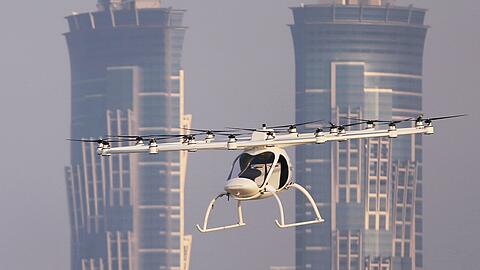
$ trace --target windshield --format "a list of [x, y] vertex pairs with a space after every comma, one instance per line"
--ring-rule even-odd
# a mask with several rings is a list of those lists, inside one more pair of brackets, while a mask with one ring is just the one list
[[275, 155], [271, 152], [266, 152], [256, 155], [252, 155], [244, 153], [237, 157], [234, 162], [229, 177], [229, 179], [236, 177], [246, 178], [256, 182], [259, 187], [263, 185], [274, 162]]

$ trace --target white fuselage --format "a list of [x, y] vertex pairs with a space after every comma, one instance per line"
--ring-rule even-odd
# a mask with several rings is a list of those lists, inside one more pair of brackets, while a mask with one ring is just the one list
[[[250, 163], [243, 167], [239, 175], [235, 175], [231, 173], [230, 177], [223, 189], [232, 197], [237, 200], [252, 200], [268, 198], [272, 196], [271, 191], [279, 192], [285, 189], [291, 182], [291, 172], [292, 170], [289, 158], [285, 150], [277, 147], [263, 147], [248, 150], [242, 153], [236, 161], [242, 163], [238, 159], [244, 156], [253, 157]], [[272, 155], [272, 159], [261, 164], [258, 162], [254, 164], [256, 157], [266, 154]], [[258, 173], [252, 176], [252, 173], [248, 173], [248, 171]], [[286, 166], [286, 168], [282, 168], [282, 166]]]

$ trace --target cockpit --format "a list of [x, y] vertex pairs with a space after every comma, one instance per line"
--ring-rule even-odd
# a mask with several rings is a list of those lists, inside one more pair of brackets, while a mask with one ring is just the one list
[[288, 163], [283, 155], [279, 156], [277, 161], [274, 153], [268, 151], [253, 155], [246, 153], [244, 153], [238, 156], [233, 163], [232, 168], [229, 175], [229, 179], [237, 177], [249, 179], [255, 182], [258, 187], [264, 187], [267, 183], [276, 189], [282, 189], [287, 184], [289, 173]]

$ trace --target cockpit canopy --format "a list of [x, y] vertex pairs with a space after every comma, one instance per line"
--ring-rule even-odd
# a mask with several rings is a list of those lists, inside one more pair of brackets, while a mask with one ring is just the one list
[[236, 158], [233, 164], [228, 178], [230, 179], [238, 177], [249, 179], [255, 182], [259, 188], [268, 184], [278, 190], [283, 188], [287, 184], [289, 176], [289, 171], [288, 164], [285, 157], [281, 155], [276, 159], [274, 152], [266, 151], [268, 152], [263, 152], [256, 155], [252, 155], [247, 153], [243, 153]]

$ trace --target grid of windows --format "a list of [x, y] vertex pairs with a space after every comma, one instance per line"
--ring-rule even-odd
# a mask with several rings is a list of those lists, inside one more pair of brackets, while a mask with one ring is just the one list
[[[361, 194], [362, 156], [363, 152], [362, 150], [363, 140], [350, 140], [336, 144], [337, 161], [336, 172], [337, 177], [336, 192], [337, 203], [341, 202], [352, 203], [361, 203]], [[351, 119], [358, 119], [362, 117], [359, 109], [355, 110], [349, 108], [346, 112], [339, 109], [337, 115], [338, 117], [337, 122], [348, 120], [348, 123], [357, 121]], [[358, 129], [358, 126], [354, 126], [350, 129]]]
[[366, 214], [365, 225], [365, 229], [370, 230], [389, 230], [390, 214], [390, 190], [389, 185], [391, 146], [391, 141], [387, 138], [376, 138], [374, 139], [369, 139], [367, 145], [367, 186]]
[[401, 162], [399, 161], [394, 164], [393, 169], [394, 172], [392, 176], [394, 189], [393, 188], [394, 198], [394, 235], [393, 252], [395, 256], [402, 257], [414, 257], [415, 243], [415, 239], [414, 235], [415, 231], [415, 205], [416, 177], [416, 164], [412, 162]]
[[132, 254], [132, 241], [130, 232], [124, 233], [119, 231], [115, 232], [107, 232], [107, 243], [108, 265], [108, 269], [124, 270], [128, 270], [133, 269]]
[[361, 236], [360, 231], [353, 231], [349, 230], [345, 231], [339, 230], [336, 235], [337, 235], [337, 270], [360, 270], [361, 246]]
[[[117, 206], [122, 207], [125, 205], [132, 205], [130, 179], [130, 158], [128, 154], [122, 154], [120, 155], [111, 156], [107, 161], [111, 169], [108, 171], [109, 185], [109, 207]], [[120, 135], [125, 134], [130, 134], [129, 130], [131, 125], [130, 120], [131, 111], [124, 112], [120, 110], [107, 110], [107, 130], [108, 134], [116, 134]], [[118, 146], [127, 145], [124, 143], [118, 143]]]
[[415, 255], [414, 259], [415, 263], [415, 266], [419, 269], [423, 267], [423, 192], [422, 169], [422, 165], [418, 162], [416, 168], [416, 173], [417, 177], [416, 177], [415, 202], [414, 208], [415, 210], [415, 225], [414, 223], [415, 231]]
[[94, 258], [89, 259], [85, 259], [85, 258], [81, 260], [81, 270], [103, 270], [107, 269], [107, 268], [104, 262], [103, 258], [93, 259]]
[[364, 263], [364, 269], [361, 270], [388, 270], [392, 269], [391, 264], [391, 258], [374, 257], [372, 258], [370, 257], [366, 257]]

